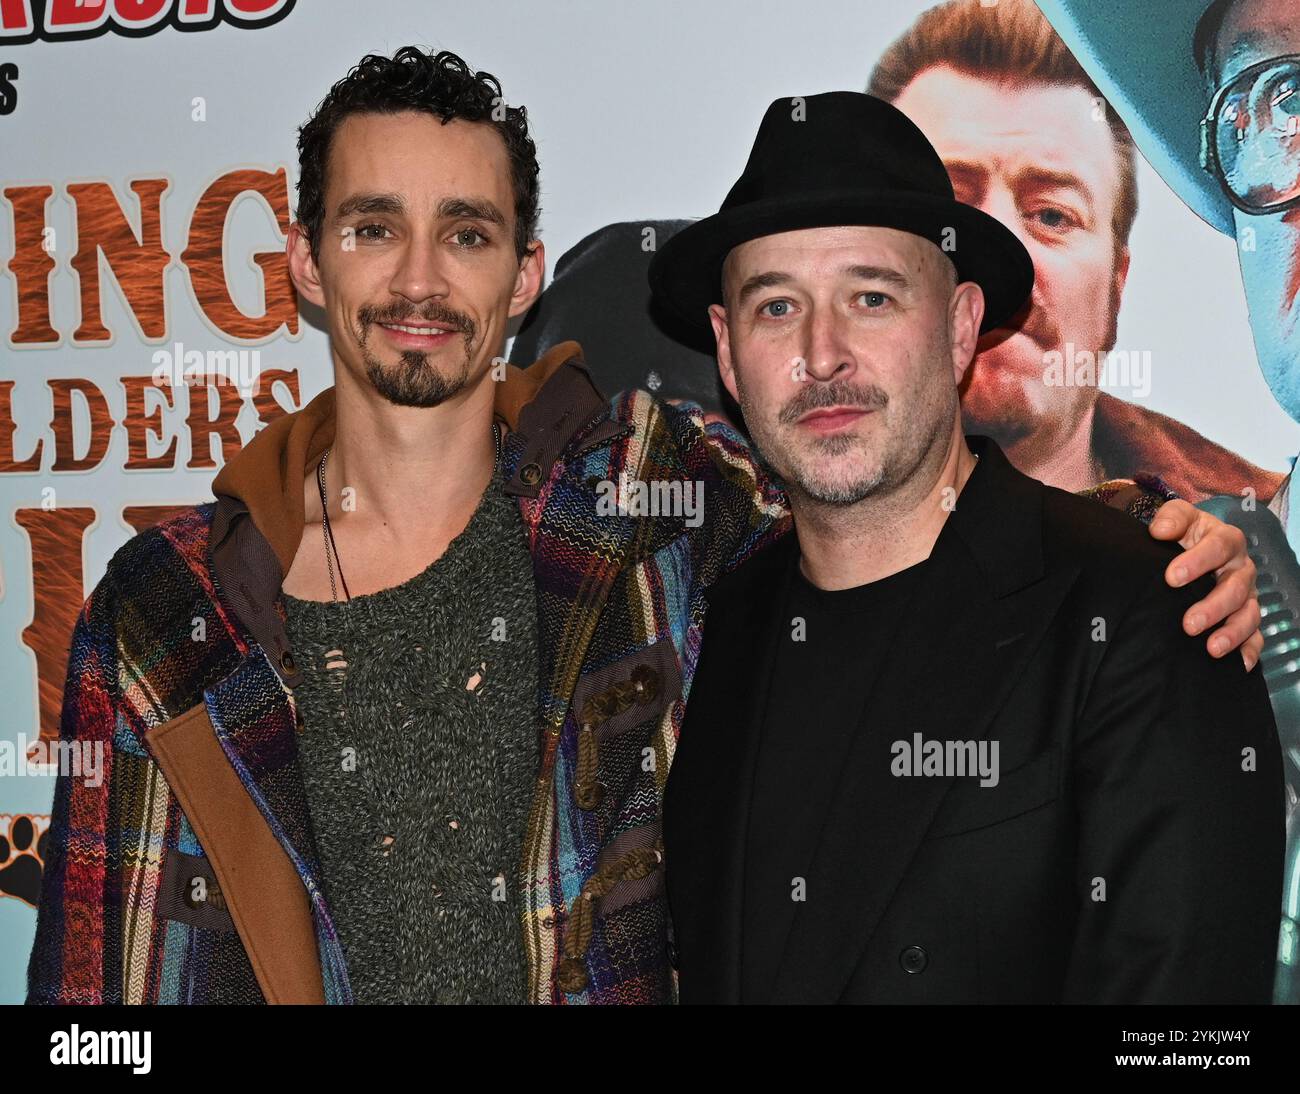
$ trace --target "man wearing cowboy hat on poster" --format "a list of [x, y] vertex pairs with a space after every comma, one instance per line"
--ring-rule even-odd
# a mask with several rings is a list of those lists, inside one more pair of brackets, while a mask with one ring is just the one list
[[[1127, 125], [1144, 156], [1190, 209], [1218, 231], [1235, 237], [1258, 363], [1277, 403], [1300, 422], [1300, 27], [1294, 0], [1160, 0], [1159, 5], [1103, 0], [1038, 0], [1040, 8]], [[1244, 482], [1233, 496], [1207, 500], [1200, 506], [1246, 530], [1259, 570], [1266, 645], [1262, 662], [1281, 739], [1288, 792], [1288, 836], [1274, 1002], [1300, 1003], [1300, 755], [1300, 675], [1294, 669], [1295, 637], [1300, 621], [1291, 605], [1300, 601], [1300, 505], [1291, 504], [1292, 473], [1266, 508], [1256, 505]]]
[[1021, 475], [989, 438], [963, 435], [957, 389], [982, 332], [1004, 323], [1023, 305], [1033, 283], [1030, 257], [1012, 233], [982, 211], [956, 202], [941, 160], [921, 132], [890, 104], [854, 91], [775, 101], [766, 112], [745, 171], [716, 214], [680, 232], [652, 260], [653, 291], [684, 319], [712, 323], [722, 382], [739, 403], [758, 451], [787, 487], [796, 533], [742, 564], [710, 589], [706, 633], [664, 805], [666, 877], [683, 1002], [1267, 1002], [1277, 928], [1283, 829], [1279, 748], [1262, 674], [1205, 662], [1198, 645], [1175, 625], [1197, 590], [1167, 590], [1156, 579], [1170, 557], [1134, 520]]

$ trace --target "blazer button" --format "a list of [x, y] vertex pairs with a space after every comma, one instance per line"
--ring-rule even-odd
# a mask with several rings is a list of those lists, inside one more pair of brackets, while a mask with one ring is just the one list
[[918, 946], [909, 946], [900, 953], [899, 962], [904, 971], [910, 974], [922, 973], [928, 964], [928, 956], [925, 950]]
[[588, 975], [583, 961], [577, 958], [567, 957], [560, 962], [557, 977], [557, 984], [563, 992], [571, 994], [583, 991], [588, 983]]
[[605, 798], [605, 786], [599, 782], [575, 782], [574, 787], [574, 795], [577, 806], [585, 811], [590, 811], [598, 808]]
[[648, 704], [658, 697], [660, 689], [660, 675], [653, 667], [642, 665], [633, 670], [631, 680], [635, 687], [638, 694], [638, 701], [643, 704]]
[[290, 651], [286, 650], [280, 654], [279, 662], [281, 669], [286, 673], [292, 675], [296, 670], [296, 663]]
[[521, 468], [519, 474], [520, 480], [526, 485], [535, 485], [540, 481], [541, 475], [541, 470], [539, 465], [535, 463], [528, 463]]

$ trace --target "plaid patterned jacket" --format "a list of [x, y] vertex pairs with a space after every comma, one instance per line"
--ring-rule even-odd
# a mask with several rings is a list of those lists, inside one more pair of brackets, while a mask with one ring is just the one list
[[[59, 777], [29, 976], [30, 1003], [350, 1002], [347, 969], [325, 899], [297, 756], [296, 667], [284, 633], [279, 586], [303, 523], [286, 520], [292, 545], [274, 550], [242, 499], [220, 493], [218, 499], [138, 535], [119, 550], [81, 612], [73, 640], [61, 727], [62, 738], [103, 747], [103, 782]], [[760, 471], [740, 435], [692, 406], [666, 406], [640, 390], [607, 401], [594, 389], [573, 343], [566, 343], [512, 382], [541, 369], [548, 378], [517, 415], [507, 414], [506, 470], [530, 538], [538, 594], [541, 664], [538, 716], [542, 755], [520, 868], [530, 999], [543, 1003], [670, 1002], [676, 995], [660, 845], [660, 805], [699, 650], [707, 585], [791, 526], [783, 495]], [[231, 465], [256, 448], [296, 484], [332, 440], [332, 390], [264, 430]], [[702, 486], [704, 520], [637, 510], [696, 482]], [[671, 484], [612, 513], [601, 507], [601, 483]], [[1124, 503], [1148, 515], [1150, 494], [1125, 493]]]

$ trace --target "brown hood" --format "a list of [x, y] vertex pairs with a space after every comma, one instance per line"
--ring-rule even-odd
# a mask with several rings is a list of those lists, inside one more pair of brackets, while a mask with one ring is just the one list
[[[335, 388], [329, 387], [300, 410], [280, 418], [261, 430], [214, 478], [211, 492], [240, 499], [247, 507], [253, 523], [272, 548], [285, 575], [289, 572], [297, 552], [305, 521], [303, 494], [304, 477], [334, 440]], [[555, 345], [526, 370], [508, 364], [506, 380], [495, 383], [495, 417], [511, 430], [516, 429], [520, 412], [536, 395], [548, 378], [569, 360], [582, 357], [579, 344], [571, 341]]]
[[1102, 392], [1097, 398], [1092, 440], [1094, 455], [1099, 459], [1108, 478], [1129, 478], [1139, 471], [1159, 476], [1178, 496], [1195, 504], [1217, 494], [1239, 496], [1244, 488], [1252, 487], [1258, 499], [1267, 503], [1277, 492], [1286, 475], [1259, 467], [1214, 442], [1177, 420]]

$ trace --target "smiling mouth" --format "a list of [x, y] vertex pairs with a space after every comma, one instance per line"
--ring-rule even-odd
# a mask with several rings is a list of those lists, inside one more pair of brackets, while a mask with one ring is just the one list
[[383, 323], [378, 324], [388, 331], [406, 334], [418, 337], [435, 337], [452, 333], [454, 329], [441, 326]]
[[407, 322], [401, 323], [380, 322], [376, 324], [384, 330], [386, 340], [397, 348], [404, 351], [430, 351], [440, 349], [451, 343], [452, 338], [460, 333], [457, 329], [440, 324]]

